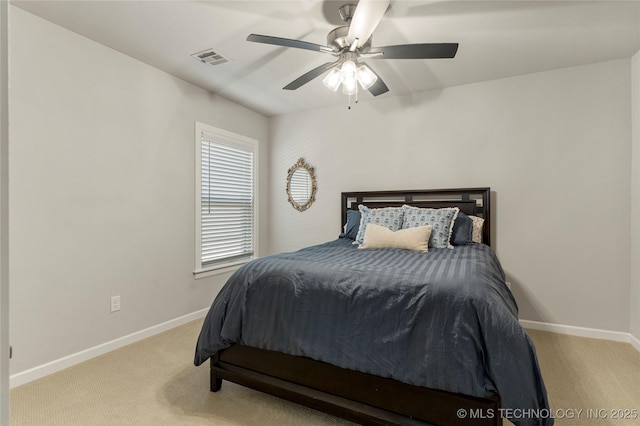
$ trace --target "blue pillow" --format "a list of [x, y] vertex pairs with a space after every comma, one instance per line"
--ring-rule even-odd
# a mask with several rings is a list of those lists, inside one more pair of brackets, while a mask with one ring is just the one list
[[472, 237], [473, 223], [472, 219], [460, 211], [454, 223], [451, 240], [451, 244], [455, 246], [465, 245], [473, 242]]
[[[347, 238], [352, 240], [356, 239], [360, 224], [361, 217], [361, 213], [356, 210], [347, 210], [347, 221], [344, 227], [343, 231], [339, 236], [339, 238]], [[468, 220], [471, 222], [471, 219]]]

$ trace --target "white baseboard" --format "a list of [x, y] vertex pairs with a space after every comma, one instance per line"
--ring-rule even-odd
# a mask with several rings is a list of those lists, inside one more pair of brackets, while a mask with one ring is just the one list
[[10, 388], [16, 387], [88, 360], [103, 354], [133, 343], [179, 326], [198, 319], [205, 316], [210, 308], [206, 308], [133, 333], [64, 357], [30, 369], [20, 372], [10, 376]]
[[598, 329], [557, 324], [526, 320], [519, 320], [520, 324], [525, 328], [575, 336], [607, 340], [627, 343], [631, 344], [634, 348], [640, 352], [640, 340], [630, 333], [629, 333]]

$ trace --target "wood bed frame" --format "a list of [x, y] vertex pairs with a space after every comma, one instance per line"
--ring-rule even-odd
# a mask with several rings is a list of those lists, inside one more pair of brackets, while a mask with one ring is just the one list
[[[223, 379], [307, 406], [357, 423], [369, 425], [422, 425], [431, 424], [447, 426], [466, 425], [502, 425], [499, 396], [481, 398], [410, 385], [393, 380], [342, 368], [314, 360], [236, 344], [220, 352], [211, 358], [210, 367], [211, 392], [220, 390]], [[430, 190], [342, 192], [341, 224], [345, 224], [348, 209], [357, 209], [360, 203], [372, 208], [408, 204], [420, 207], [459, 207], [462, 212], [484, 218], [483, 241], [490, 246], [491, 238], [490, 188], [474, 188]]]

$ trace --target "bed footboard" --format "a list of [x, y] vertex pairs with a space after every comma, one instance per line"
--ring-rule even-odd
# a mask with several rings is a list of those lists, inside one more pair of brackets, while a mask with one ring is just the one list
[[[211, 358], [211, 391], [219, 391], [223, 379], [316, 409], [332, 415], [363, 424], [382, 425], [422, 425], [431, 424], [452, 426], [461, 425], [503, 425], [499, 414], [500, 402], [499, 397], [479, 398], [405, 384], [393, 380], [355, 371], [343, 369], [318, 361], [240, 345], [235, 345]], [[459, 410], [465, 410], [462, 417]]]

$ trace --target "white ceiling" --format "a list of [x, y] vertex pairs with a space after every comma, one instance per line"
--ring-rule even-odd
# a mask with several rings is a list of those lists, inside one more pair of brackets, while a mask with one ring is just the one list
[[[346, 96], [328, 91], [319, 77], [295, 91], [284, 91], [282, 87], [316, 66], [333, 60], [333, 56], [323, 53], [247, 42], [245, 37], [253, 33], [303, 40], [325, 45], [328, 31], [341, 24], [336, 9], [349, 0], [231, 1], [34, 1], [12, 0], [12, 4], [100, 43], [269, 116], [333, 105], [347, 105]], [[366, 60], [384, 80], [391, 91], [376, 98], [366, 92], [360, 94], [360, 102], [375, 102], [380, 98], [413, 92], [597, 62], [630, 57], [640, 48], [640, 1], [410, 1], [394, 0], [374, 33], [373, 46], [413, 43], [459, 42], [460, 46], [455, 59], [419, 60]], [[212, 48], [232, 61], [214, 67], [197, 62], [190, 54]]]

